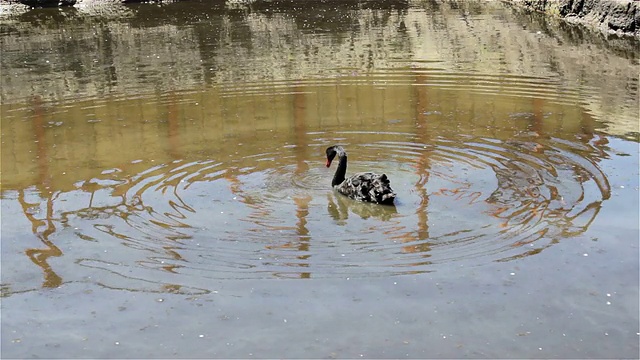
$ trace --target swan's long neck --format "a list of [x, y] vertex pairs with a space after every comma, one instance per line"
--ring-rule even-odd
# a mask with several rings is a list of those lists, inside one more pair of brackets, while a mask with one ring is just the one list
[[343, 149], [339, 148], [336, 150], [338, 158], [339, 156], [339, 161], [338, 166], [333, 178], [332, 183], [332, 187], [340, 184], [345, 180], [347, 165], [347, 154]]

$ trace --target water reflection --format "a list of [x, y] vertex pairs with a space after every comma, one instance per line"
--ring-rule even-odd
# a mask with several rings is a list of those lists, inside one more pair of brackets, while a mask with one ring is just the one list
[[338, 192], [327, 197], [328, 204], [327, 207], [327, 211], [332, 218], [340, 225], [346, 225], [349, 217], [349, 213], [355, 214], [365, 220], [372, 217], [387, 221], [389, 220], [398, 213], [396, 208], [394, 205], [384, 206], [377, 206], [373, 204], [356, 201], [341, 195]]
[[[611, 194], [610, 185], [599, 164], [608, 157], [607, 134], [614, 125], [604, 123], [597, 108], [608, 106], [588, 87], [571, 86], [563, 76], [574, 79], [570, 69], [552, 69], [537, 58], [540, 48], [526, 51], [516, 60], [496, 36], [484, 49], [467, 47], [456, 31], [473, 32], [482, 25], [480, 9], [467, 4], [442, 4], [456, 16], [427, 16], [431, 2], [413, 8], [402, 2], [390, 5], [342, 3], [290, 9], [293, 3], [269, 5], [270, 14], [258, 4], [243, 10], [193, 3], [154, 7], [151, 15], [136, 7], [119, 7], [118, 22], [99, 22], [78, 12], [68, 14], [74, 31], [87, 36], [69, 36], [58, 23], [16, 21], [14, 30], [3, 28], [2, 84], [2, 202], [17, 203], [21, 213], [3, 213], [3, 221], [29, 221], [31, 229], [2, 230], [9, 250], [24, 255], [45, 275], [36, 283], [11, 272], [3, 278], [3, 295], [73, 282], [87, 282], [114, 289], [197, 294], [212, 291], [212, 280], [280, 277], [297, 278], [379, 276], [435, 271], [453, 262], [475, 266], [537, 254], [553, 244], [585, 232]], [[324, 168], [323, 149], [336, 142], [348, 146], [352, 160], [350, 171], [372, 171], [388, 173], [399, 196], [395, 208], [358, 203], [335, 194], [330, 187], [331, 171]], [[638, 101], [624, 98], [616, 112], [626, 119]], [[638, 83], [626, 75], [626, 62], [617, 80], [605, 84]], [[584, 75], [577, 77], [588, 84], [605, 80]], [[499, 33], [504, 37], [511, 30], [507, 24]], [[500, 68], [481, 68], [488, 62]], [[7, 259], [20, 266], [23, 259]], [[175, 44], [167, 50], [157, 44]], [[618, 135], [629, 129], [622, 123]]]
[[[75, 9], [36, 9], [20, 15], [6, 14], [1, 17], [2, 53], [2, 102], [20, 102], [37, 94], [48, 100], [134, 96], [161, 91], [194, 90], [205, 84], [226, 84], [231, 91], [239, 81], [244, 84], [240, 89], [245, 95], [253, 89], [246, 83], [253, 82], [255, 91], [278, 90], [281, 80], [319, 81], [339, 75], [377, 71], [384, 75], [378, 81], [388, 85], [396, 79], [389, 71], [436, 64], [441, 72], [441, 86], [463, 80], [477, 91], [495, 90], [484, 86], [500, 81], [496, 86], [522, 88], [520, 81], [553, 81], [557, 86], [552, 89], [573, 96], [576, 84], [582, 84], [581, 93], [570, 100], [580, 101], [594, 114], [616, 116], [622, 133], [635, 131], [636, 110], [638, 106], [637, 44], [631, 39], [617, 47], [619, 56], [611, 57], [607, 46], [617, 43], [590, 37], [574, 27], [554, 27], [545, 18], [505, 11], [500, 4], [488, 4], [471, 1], [443, 4], [427, 1], [307, 2], [303, 7], [296, 1], [256, 2], [239, 9], [230, 9], [221, 2], [175, 2], [154, 6], [88, 3]], [[589, 55], [577, 50], [586, 38], [598, 44]], [[578, 60], [587, 56], [591, 59], [587, 65]], [[589, 66], [607, 71], [590, 71]], [[469, 74], [468, 79], [460, 79], [462, 73]], [[620, 97], [618, 89], [627, 90]], [[538, 35], [538, 29], [549, 37]], [[239, 57], [246, 61], [233, 61]]]
[[[484, 102], [486, 97], [469, 92], [465, 103], [447, 102], [452, 92], [446, 89], [396, 85], [384, 100], [403, 99], [405, 106], [375, 110], [379, 87], [373, 80], [368, 85], [360, 80], [356, 86], [345, 81], [331, 88], [292, 83], [290, 95], [277, 95], [279, 105], [270, 104], [275, 97], [254, 95], [229, 102], [215, 88], [199, 112], [218, 107], [222, 114], [235, 113], [243, 122], [222, 120], [193, 122], [191, 99], [203, 94], [175, 93], [146, 98], [67, 109], [43, 108], [37, 100], [29, 111], [31, 122], [11, 122], [5, 132], [34, 133], [34, 142], [4, 144], [3, 156], [19, 157], [29, 154], [35, 171], [9, 173], [4, 179], [4, 198], [16, 197], [42, 246], [26, 249], [25, 254], [44, 272], [46, 288], [74, 281], [94, 281], [104, 287], [156, 291], [170, 291], [194, 294], [211, 290], [206, 283], [213, 279], [280, 277], [382, 276], [432, 271], [452, 262], [478, 265], [536, 254], [552, 244], [584, 232], [599, 212], [600, 204], [610, 197], [610, 184], [597, 163], [607, 156], [607, 138], [589, 131], [598, 125], [585, 115], [566, 119], [573, 107], [540, 100], [516, 99], [491, 107], [476, 108], [474, 101]], [[385, 172], [392, 178], [399, 198], [395, 206], [378, 206], [356, 202], [334, 193], [330, 187], [332, 172], [324, 167], [323, 149], [337, 141], [349, 146], [352, 156], [351, 170]], [[108, 111], [109, 106], [136, 108], [150, 104], [156, 110], [155, 125]], [[77, 123], [73, 126], [50, 126], [55, 119], [66, 119], [63, 112], [100, 113], [100, 122]], [[59, 142], [57, 136], [81, 140], [74, 132], [94, 134], [95, 142]], [[64, 255], [63, 275], [48, 263], [49, 258]], [[317, 105], [335, 99], [340, 92], [338, 106], [319, 112]], [[278, 132], [258, 130], [251, 121], [267, 123]], [[356, 115], [379, 111], [359, 125], [360, 116], [349, 115], [354, 105]], [[13, 291], [25, 291], [34, 284], [12, 284]], [[145, 149], [120, 152], [113, 147], [133, 146]], [[40, 219], [31, 214], [33, 207], [46, 209]], [[146, 137], [132, 145], [128, 139], [141, 133]], [[559, 122], [566, 130], [556, 131]], [[381, 131], [368, 131], [372, 125]], [[86, 161], [76, 158], [85, 153]]]
[[[54, 199], [51, 197], [46, 200], [46, 214], [44, 219], [37, 219], [30, 210], [34, 207], [37, 207], [41, 204], [33, 203], [26, 203], [23, 189], [18, 194], [18, 200], [23, 210], [25, 216], [32, 225], [32, 231], [46, 248], [30, 248], [24, 251], [31, 261], [42, 269], [44, 273], [44, 279], [42, 286], [46, 288], [54, 288], [62, 285], [62, 279], [52, 269], [47, 260], [51, 257], [58, 257], [62, 256], [62, 252], [53, 242], [49, 240], [49, 236], [55, 232], [56, 228], [53, 219], [53, 207]], [[44, 230], [39, 230], [44, 226]]]

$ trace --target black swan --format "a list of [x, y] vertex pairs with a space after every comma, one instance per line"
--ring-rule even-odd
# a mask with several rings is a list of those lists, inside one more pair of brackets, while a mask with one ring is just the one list
[[382, 204], [393, 204], [396, 194], [390, 186], [390, 182], [385, 174], [380, 175], [370, 172], [358, 173], [349, 178], [345, 178], [347, 165], [347, 154], [341, 146], [335, 145], [326, 149], [326, 153], [327, 159], [326, 166], [330, 167], [332, 161], [337, 155], [339, 159], [339, 163], [332, 181], [332, 186], [340, 193], [350, 198], [361, 201]]

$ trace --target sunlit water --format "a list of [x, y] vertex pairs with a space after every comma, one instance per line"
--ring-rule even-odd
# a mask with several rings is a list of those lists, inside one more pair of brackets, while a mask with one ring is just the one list
[[[123, 356], [115, 346], [130, 338], [127, 350], [132, 356], [211, 357], [353, 357], [367, 351], [367, 357], [535, 357], [632, 356], [638, 352], [638, 229], [637, 60], [634, 55], [616, 56], [601, 47], [590, 52], [595, 67], [607, 65], [610, 75], [592, 75], [587, 65], [572, 65], [551, 28], [542, 33], [504, 8], [468, 3], [460, 11], [451, 5], [397, 4], [391, 6], [315, 5], [307, 11], [257, 4], [248, 8], [186, 2], [164, 6], [114, 7], [100, 16], [88, 4], [68, 13], [37, 10], [6, 19], [2, 34], [2, 244], [3, 356]], [[341, 143], [349, 153], [348, 175], [365, 170], [387, 174], [398, 196], [394, 207], [353, 202], [331, 190], [333, 169], [325, 168], [324, 149]], [[373, 322], [367, 339], [386, 338], [389, 346], [374, 345], [346, 330], [341, 338], [330, 340], [337, 323], [321, 325], [333, 306], [347, 310], [361, 308]], [[283, 325], [291, 318], [308, 319], [311, 327], [277, 330], [292, 337], [316, 334], [307, 352], [274, 346], [279, 336], [260, 332], [275, 312]], [[87, 311], [140, 331], [98, 342], [106, 335], [102, 321], [78, 332], [79, 314], [65, 311], [80, 293], [86, 297]], [[45, 332], [29, 335], [29, 308], [13, 311], [23, 297], [34, 309], [66, 318], [71, 325], [55, 325], [62, 338], [51, 340]], [[151, 337], [142, 330], [158, 326], [154, 310], [135, 310], [135, 320], [119, 313], [144, 302], [172, 301], [174, 328]], [[546, 336], [532, 338], [521, 312], [541, 306], [537, 325], [567, 318], [568, 324], [544, 327]], [[412, 313], [435, 314], [440, 306], [463, 302], [459, 307], [405, 326], [396, 337], [385, 328]], [[197, 344], [212, 323], [230, 332], [204, 347]], [[204, 299], [207, 312], [226, 311], [200, 324], [200, 309], [179, 303]], [[42, 27], [28, 21], [49, 14], [64, 15]], [[418, 337], [436, 322], [441, 327], [428, 339]], [[233, 317], [253, 319], [252, 325], [228, 324]], [[262, 343], [229, 347], [246, 336]], [[616, 311], [604, 311], [613, 296], [622, 304]], [[486, 328], [493, 328], [494, 337], [473, 339]], [[596, 331], [601, 353], [582, 342], [591, 342]], [[177, 345], [152, 349], [141, 343], [173, 343]], [[627, 87], [614, 97], [602, 89], [621, 87]], [[273, 303], [264, 298], [283, 293], [290, 294]], [[584, 296], [599, 298], [597, 305], [584, 303]], [[513, 39], [532, 41], [528, 51]], [[494, 311], [506, 311], [508, 319], [490, 316]], [[317, 298], [314, 312], [301, 307]], [[53, 295], [55, 311], [43, 309]], [[439, 342], [457, 333], [457, 343]], [[249, 336], [241, 332], [247, 325], [255, 329]], [[121, 303], [115, 313], [109, 298]], [[404, 289], [389, 293], [391, 283]]]

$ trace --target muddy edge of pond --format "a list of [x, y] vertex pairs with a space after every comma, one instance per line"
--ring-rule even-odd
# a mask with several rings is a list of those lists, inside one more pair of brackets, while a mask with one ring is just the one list
[[[570, 23], [582, 25], [586, 27], [596, 29], [609, 34], [615, 34], [621, 36], [631, 36], [640, 39], [640, 0], [499, 0], [505, 3], [544, 13], [550, 16], [559, 17]], [[34, 2], [33, 0], [0, 0], [0, 4], [14, 4]], [[106, 3], [145, 2], [141, 0], [110, 0]], [[51, 0], [35, 0], [38, 3], [64, 3], [63, 1]], [[98, 0], [78, 0], [77, 3], [93, 2]], [[247, 0], [247, 4], [261, 0]], [[459, 0], [443, 0], [446, 2]], [[155, 0], [154, 2], [162, 2], [162, 0]]]

